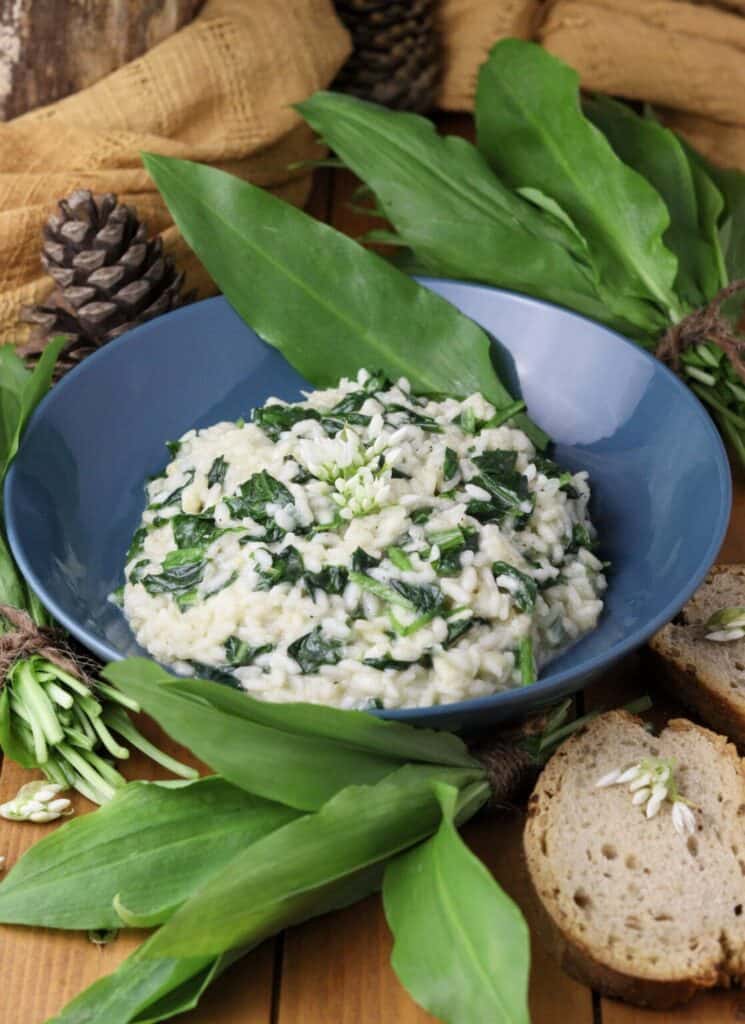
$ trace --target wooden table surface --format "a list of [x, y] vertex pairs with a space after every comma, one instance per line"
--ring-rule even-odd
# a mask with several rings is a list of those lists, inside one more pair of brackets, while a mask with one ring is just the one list
[[[178, 1019], [186, 1024], [425, 1024], [436, 1020], [413, 1003], [389, 967], [391, 941], [377, 895], [347, 910], [315, 920], [267, 943], [228, 971], [195, 1011]], [[95, 979], [111, 971], [139, 942], [143, 933], [122, 933], [112, 945], [97, 948], [82, 934], [0, 926], [0, 1024], [41, 1024]], [[745, 992], [718, 992], [702, 995], [681, 1010], [662, 1012], [644, 1011], [604, 999], [566, 976], [549, 957], [533, 934], [530, 1003], [533, 1024], [672, 1024], [733, 1024], [745, 1021]], [[520, 846], [522, 815], [517, 811], [509, 814], [485, 816], [465, 827], [466, 839], [531, 918]], [[318, 172], [309, 208], [316, 216], [355, 236], [370, 227], [370, 221], [350, 211], [348, 204], [356, 183], [346, 172]], [[646, 671], [644, 654], [634, 656], [582, 696], [584, 708], [614, 705], [649, 691], [658, 707], [670, 708]], [[0, 821], [0, 851], [9, 869], [29, 846], [54, 827]], [[720, 560], [745, 562], [745, 479], [736, 471], [733, 516]], [[0, 803], [12, 798], [29, 775], [6, 760], [0, 775]], [[130, 778], [161, 777], [144, 759], [133, 757], [123, 771]], [[175, 749], [149, 722], [142, 729], [168, 749]], [[469, 134], [467, 121], [447, 119], [447, 129]], [[78, 814], [92, 808], [79, 796], [75, 801]]]

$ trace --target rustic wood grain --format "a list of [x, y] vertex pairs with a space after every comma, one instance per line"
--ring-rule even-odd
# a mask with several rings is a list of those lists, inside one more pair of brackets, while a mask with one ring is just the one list
[[117, 68], [141, 55], [190, 21], [202, 0], [86, 0], [82, 2], [61, 2], [57, 0], [0, 0], [0, 121], [9, 119], [83, 89]]

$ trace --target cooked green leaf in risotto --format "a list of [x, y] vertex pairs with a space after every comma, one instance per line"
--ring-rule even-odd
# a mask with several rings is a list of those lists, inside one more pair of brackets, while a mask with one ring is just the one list
[[595, 533], [586, 511], [590, 493], [586, 473], [571, 474], [537, 453], [524, 433], [505, 424], [481, 395], [433, 400], [414, 396], [404, 378], [395, 383], [361, 370], [356, 381], [343, 379], [337, 388], [311, 392], [303, 403], [289, 404], [274, 400], [254, 412], [251, 423], [223, 423], [187, 434], [169, 447], [173, 457], [164, 474], [147, 484], [148, 505], [127, 556], [122, 606], [141, 646], [178, 672], [227, 681], [258, 697], [275, 701], [305, 700], [347, 707], [421, 707], [476, 697], [533, 682], [540, 666], [597, 624], [606, 585], [602, 564], [592, 552]]

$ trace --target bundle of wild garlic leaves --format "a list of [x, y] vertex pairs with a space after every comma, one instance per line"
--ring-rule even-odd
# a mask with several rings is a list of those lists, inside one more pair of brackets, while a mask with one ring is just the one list
[[[297, 108], [375, 198], [371, 211], [390, 222], [394, 230], [370, 231], [366, 239], [405, 247], [411, 269], [491, 284], [549, 300], [600, 321], [666, 358], [706, 404], [740, 458], [745, 463], [745, 361], [731, 322], [717, 315], [723, 289], [745, 277], [745, 173], [715, 168], [646, 111], [641, 116], [627, 106], [600, 96], [581, 105], [578, 74], [535, 44], [512, 39], [497, 43], [480, 71], [476, 101], [477, 145], [456, 137], [439, 136], [428, 119], [396, 112], [340, 94], [320, 91]], [[723, 308], [736, 316], [742, 304], [731, 299]], [[713, 303], [706, 316], [694, 314]]]

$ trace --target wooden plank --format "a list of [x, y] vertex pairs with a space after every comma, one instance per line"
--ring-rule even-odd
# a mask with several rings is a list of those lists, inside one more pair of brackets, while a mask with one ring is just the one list
[[378, 1024], [389, 1021], [398, 1024], [427, 1024], [436, 1020], [414, 1004], [397, 980], [389, 964], [391, 942], [379, 896], [374, 896], [343, 911], [310, 922], [286, 933], [277, 1024]]
[[602, 1001], [602, 1024], [737, 1024], [745, 1019], [745, 997], [742, 993], [719, 991], [700, 995], [686, 1005], [669, 1011], [644, 1010], [606, 999]]
[[[0, 1024], [41, 1024], [94, 981], [115, 969], [145, 936], [144, 932], [127, 931], [120, 933], [115, 942], [103, 947], [92, 945], [86, 934], [31, 928], [0, 926], [0, 958], [3, 992], [0, 1001]], [[182, 1018], [185, 1024], [270, 1024], [273, 981], [274, 943], [270, 942], [251, 955], [249, 968], [246, 962], [236, 964], [198, 1009]], [[30, 846], [56, 826], [11, 822], [0, 819], [0, 854], [7, 856], [6, 865], [9, 869]], [[23, 783], [33, 777], [6, 758], [0, 776], [0, 804], [12, 798]], [[168, 774], [142, 756], [134, 755], [121, 769], [128, 779], [163, 778]], [[165, 737], [155, 725], [143, 719], [138, 722], [140, 729], [162, 748], [187, 762], [196, 763], [189, 755]], [[77, 815], [95, 809], [87, 800], [75, 793], [74, 804]], [[7, 1006], [12, 1015], [3, 1016]]]
[[523, 812], [501, 813], [485, 813], [467, 827], [466, 836], [472, 849], [490, 869], [503, 887], [521, 908], [529, 925], [531, 936], [531, 971], [529, 999], [532, 1024], [557, 1024], [557, 1007], [561, 1008], [561, 1017], [569, 1024], [593, 1024], [592, 993], [563, 972], [544, 948], [534, 923], [534, 905], [522, 850]]

